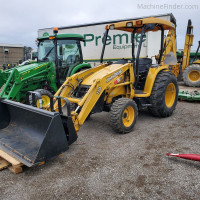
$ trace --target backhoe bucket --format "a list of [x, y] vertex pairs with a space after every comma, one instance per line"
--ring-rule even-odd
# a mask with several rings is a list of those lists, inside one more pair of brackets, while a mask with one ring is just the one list
[[63, 116], [56, 112], [47, 111], [23, 104], [7, 100], [0, 99], [0, 149], [18, 160], [25, 165], [31, 167], [40, 163], [47, 160], [57, 156], [68, 149], [70, 144], [76, 141], [77, 137], [71, 117], [72, 116]]

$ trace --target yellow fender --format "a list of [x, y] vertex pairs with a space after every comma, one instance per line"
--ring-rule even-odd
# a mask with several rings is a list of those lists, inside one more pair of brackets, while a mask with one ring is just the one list
[[134, 98], [135, 97], [149, 97], [151, 94], [152, 89], [156, 78], [159, 72], [162, 71], [169, 71], [169, 66], [167, 65], [164, 65], [156, 67], [151, 67], [149, 70], [146, 80], [144, 90], [145, 91], [141, 94], [135, 94]]

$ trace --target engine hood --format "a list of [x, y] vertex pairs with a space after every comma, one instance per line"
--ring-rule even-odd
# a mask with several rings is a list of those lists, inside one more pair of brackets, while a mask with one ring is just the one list
[[95, 80], [100, 79], [100, 80], [104, 77], [110, 74], [111, 76], [112, 74], [113, 73], [118, 70], [120, 70], [123, 65], [124, 64], [112, 64], [108, 66], [107, 66], [104, 68], [92, 74], [86, 78], [84, 80], [82, 83], [82, 85], [91, 85], [93, 84]]

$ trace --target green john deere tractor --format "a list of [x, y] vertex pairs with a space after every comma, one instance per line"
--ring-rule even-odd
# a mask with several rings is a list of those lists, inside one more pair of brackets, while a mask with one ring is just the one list
[[69, 76], [73, 75], [75, 73], [86, 69], [91, 68], [90, 64], [83, 62], [83, 59], [81, 47], [81, 43], [84, 39], [82, 35], [76, 34], [58, 34], [58, 29], [54, 27], [54, 34], [50, 36], [45, 36], [37, 38], [38, 44], [38, 57], [37, 62], [28, 63], [13, 68], [5, 71], [0, 71], [0, 97], [7, 99], [21, 102], [25, 102], [26, 96], [28, 91], [35, 91], [39, 92], [42, 97], [42, 103], [44, 107], [49, 105], [49, 98], [53, 95], [50, 93], [55, 93], [65, 80]]

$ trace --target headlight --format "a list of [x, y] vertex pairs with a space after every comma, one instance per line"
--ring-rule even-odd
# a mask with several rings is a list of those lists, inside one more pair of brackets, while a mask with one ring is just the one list
[[110, 25], [109, 29], [112, 30], [116, 29], [115, 28], [114, 25]]
[[128, 27], [132, 27], [133, 25], [133, 23], [131, 22], [129, 22], [125, 25]]

